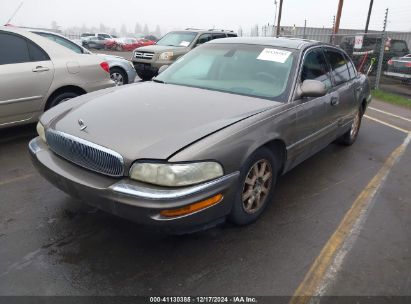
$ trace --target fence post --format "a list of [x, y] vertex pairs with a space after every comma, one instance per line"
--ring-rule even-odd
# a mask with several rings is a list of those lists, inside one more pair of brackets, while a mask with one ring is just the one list
[[378, 61], [378, 65], [375, 83], [375, 89], [379, 89], [379, 84], [381, 77], [383, 63], [384, 57], [385, 45], [387, 37], [386, 29], [388, 13], [388, 9], [387, 7], [385, 14], [383, 30], [382, 36], [380, 49]]

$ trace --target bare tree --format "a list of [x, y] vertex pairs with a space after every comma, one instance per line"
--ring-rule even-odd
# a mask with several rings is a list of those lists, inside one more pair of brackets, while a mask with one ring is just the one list
[[51, 24], [51, 29], [56, 30], [60, 29], [59, 28], [59, 26], [56, 21], [52, 21]]
[[121, 28], [120, 33], [122, 36], [127, 36], [127, 29], [125, 24], [122, 24]]
[[142, 33], [142, 29], [141, 25], [137, 22], [135, 25], [134, 32], [134, 34], [140, 34]]
[[155, 36], [159, 38], [161, 35], [161, 29], [159, 25], [156, 25], [156, 27], [154, 33], [153, 32], [154, 36]]
[[243, 31], [241, 25], [238, 29], [237, 34], [240, 38], [241, 37], [243, 36]]
[[101, 22], [99, 28], [100, 32], [105, 33], [107, 32], [108, 28], [102, 23]]
[[149, 29], [147, 24], [144, 25], [143, 33], [145, 34], [149, 34]]

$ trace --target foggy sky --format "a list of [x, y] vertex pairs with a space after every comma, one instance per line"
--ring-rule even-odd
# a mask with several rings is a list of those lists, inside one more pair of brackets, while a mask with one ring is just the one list
[[[74, 0], [66, 1], [56, 0], [0, 0], [0, 24], [4, 24], [22, 1], [24, 4], [11, 23], [19, 26], [50, 27], [52, 21], [56, 21], [58, 25], [64, 28], [72, 26], [94, 26], [98, 27], [102, 22], [105, 26], [120, 29], [123, 23], [130, 32], [134, 32], [136, 21], [142, 25], [147, 24], [152, 31], [158, 23], [161, 27], [162, 31], [188, 27], [205, 28], [218, 28], [231, 29], [237, 31], [240, 25], [245, 31], [257, 24], [262, 25], [274, 22], [274, 0], [256, 0], [252, 1], [234, 0], [209, 0], [205, 1], [189, 0], [98, 0]], [[283, 10], [282, 25], [290, 25], [303, 26], [306, 18], [307, 26], [318, 27], [331, 27], [333, 17], [336, 13], [338, 0], [284, 0]], [[407, 0], [375, 0], [369, 29], [382, 30], [385, 7], [390, 7], [388, 30], [405, 31], [411, 31], [411, 2]], [[364, 29], [369, 0], [345, 0], [340, 28], [349, 28]]]

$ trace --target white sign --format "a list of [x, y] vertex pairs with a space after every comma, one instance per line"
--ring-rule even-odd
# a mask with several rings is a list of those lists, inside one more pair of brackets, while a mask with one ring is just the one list
[[355, 36], [354, 47], [354, 49], [361, 49], [363, 45], [363, 38], [365, 37], [361, 36]]
[[186, 47], [189, 46], [190, 42], [186, 41], [182, 41], [180, 44], [180, 46]]
[[269, 48], [265, 48], [260, 54], [257, 58], [259, 60], [273, 61], [276, 62], [283, 63], [287, 60], [291, 53], [291, 52], [283, 50]]

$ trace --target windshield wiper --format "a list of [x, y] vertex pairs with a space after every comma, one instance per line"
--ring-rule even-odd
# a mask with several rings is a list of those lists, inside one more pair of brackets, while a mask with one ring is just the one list
[[161, 80], [157, 79], [154, 77], [153, 76], [152, 81], [158, 83], [163, 83], [164, 85], [165, 82]]

